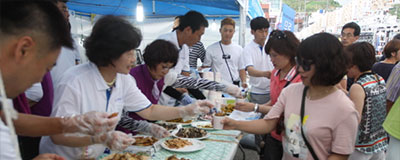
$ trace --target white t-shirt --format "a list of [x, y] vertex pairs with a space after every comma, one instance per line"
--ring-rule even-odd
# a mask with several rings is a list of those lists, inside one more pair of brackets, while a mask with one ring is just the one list
[[[172, 43], [179, 49], [180, 49], [179, 54], [178, 60], [176, 66], [168, 71], [171, 72], [179, 73], [183, 72], [181, 71], [190, 72], [189, 59], [189, 47], [185, 44], [183, 44], [181, 48], [179, 45], [179, 43], [177, 37], [177, 33], [176, 31], [172, 31], [174, 32], [167, 33], [158, 37], [158, 39], [161, 39], [166, 40]], [[159, 104], [164, 105], [171, 106], [175, 105], [175, 102], [176, 100], [163, 92], [162, 92], [159, 100]]]
[[33, 84], [32, 87], [28, 88], [25, 92], [26, 97], [30, 100], [37, 102], [39, 102], [43, 96], [43, 90], [40, 82]]
[[[236, 44], [230, 43], [232, 44], [226, 45], [225, 45], [219, 42], [217, 42], [207, 47], [206, 52], [206, 56], [204, 61], [203, 66], [211, 66], [213, 71], [221, 73], [221, 77], [224, 81], [232, 83], [232, 79], [236, 81], [236, 80], [240, 80], [239, 73], [240, 59], [242, 52], [242, 47]], [[224, 51], [225, 57], [231, 57], [228, 59], [223, 59], [223, 53]], [[221, 46], [223, 50], [223, 52], [222, 53]], [[229, 66], [229, 71], [228, 68], [228, 64]], [[232, 77], [231, 79], [231, 75], [232, 73]]]
[[[250, 66], [253, 66], [255, 70], [266, 71], [272, 71], [273, 69], [274, 68], [269, 56], [265, 52], [264, 47], [260, 48], [260, 45], [256, 43], [252, 41], [244, 47], [242, 57], [244, 65], [239, 69], [244, 69]], [[268, 78], [264, 77], [254, 77], [250, 76], [250, 78], [249, 83], [251, 87], [250, 92], [253, 93], [261, 94], [265, 94], [269, 93], [270, 87], [270, 81]]]
[[17, 155], [14, 147], [10, 133], [10, 129], [6, 126], [5, 125], [1, 119], [0, 120], [0, 160], [13, 160], [17, 159]]
[[182, 47], [180, 47], [178, 42], [177, 35], [176, 31], [171, 32], [160, 36], [157, 38], [160, 39], [166, 40], [172, 43], [179, 49], [180, 49], [179, 54], [178, 60], [176, 66], [169, 71], [173, 71], [177, 73], [181, 73], [182, 71], [189, 72], [190, 72], [189, 59], [189, 47], [185, 44], [182, 45]]
[[56, 87], [61, 79], [63, 74], [70, 68], [76, 65], [77, 62], [80, 62], [81, 58], [78, 49], [78, 47], [75, 42], [74, 45], [74, 49], [70, 49], [65, 47], [62, 47], [60, 54], [56, 62], [56, 64], [51, 70], [51, 75], [54, 88]]
[[[55, 90], [53, 109], [51, 116], [54, 117], [77, 115], [92, 111], [101, 111], [111, 113], [118, 112], [121, 116], [122, 110], [134, 112], [143, 110], [151, 106], [151, 102], [145, 97], [137, 87], [136, 83], [132, 76], [130, 75], [117, 74], [115, 86], [112, 90], [107, 107], [107, 91], [109, 88], [100, 73], [96, 65], [90, 62], [69, 69], [63, 76], [59, 84]], [[40, 145], [40, 153], [56, 153], [68, 159], [95, 158], [101, 155], [104, 151], [106, 147], [103, 145], [91, 145], [87, 147], [78, 147], [76, 148], [63, 146], [54, 144], [48, 136], [42, 138]]]
[[[74, 40], [74, 49], [70, 49], [62, 46], [60, 54], [56, 62], [56, 64], [51, 70], [51, 75], [54, 89], [61, 79], [62, 75], [70, 68], [76, 65], [77, 61], [79, 63], [81, 60], [80, 54], [78, 50], [78, 47]], [[26, 97], [30, 100], [37, 102], [40, 101], [43, 96], [43, 92], [42, 87], [40, 82], [36, 83], [30, 88], [25, 91]]]

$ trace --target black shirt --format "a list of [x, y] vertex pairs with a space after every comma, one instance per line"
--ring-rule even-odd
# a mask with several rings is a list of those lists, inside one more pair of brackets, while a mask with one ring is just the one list
[[373, 65], [372, 70], [373, 72], [378, 74], [379, 75], [384, 78], [384, 79], [386, 83], [388, 79], [391, 72], [393, 68], [396, 64], [392, 64], [386, 63], [378, 62]]

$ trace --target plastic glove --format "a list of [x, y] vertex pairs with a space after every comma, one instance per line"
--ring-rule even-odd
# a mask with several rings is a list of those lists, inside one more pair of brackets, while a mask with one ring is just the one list
[[189, 105], [181, 107], [179, 107], [179, 113], [180, 117], [184, 120], [187, 120], [191, 118], [192, 117], [197, 117], [202, 114], [206, 114], [210, 112], [210, 109], [214, 107], [214, 106], [210, 101], [206, 100], [199, 100]]
[[82, 115], [78, 115], [69, 117], [64, 117], [61, 121], [63, 129], [63, 133], [82, 133], [92, 135], [98, 135], [113, 130], [117, 124], [119, 120], [118, 116], [110, 118], [108, 117], [112, 114], [109, 114], [111, 113], [91, 111], [93, 112], [88, 112]]
[[225, 92], [237, 98], [241, 98], [242, 97], [241, 93], [241, 89], [237, 86], [232, 84], [225, 84], [226, 86], [224, 90], [222, 91]]
[[183, 94], [183, 98], [179, 101], [183, 104], [181, 105], [185, 105], [192, 104], [195, 100], [192, 98], [187, 94]]
[[104, 134], [96, 136], [93, 137], [94, 142], [92, 143], [99, 144], [103, 144], [105, 145], [112, 150], [121, 151], [122, 151], [135, 142], [135, 139], [131, 136], [124, 133], [120, 131], [111, 131]]
[[134, 132], [141, 132], [145, 134], [149, 134], [157, 138], [164, 138], [169, 136], [170, 135], [168, 131], [162, 127], [156, 124], [151, 123], [143, 120], [137, 120], [133, 119], [126, 114], [127, 115], [124, 114], [119, 122], [119, 126], [124, 127], [122, 128], [128, 129]]
[[149, 132], [147, 133], [149, 133], [154, 137], [158, 138], [162, 138], [169, 137], [170, 135], [169, 131], [167, 130], [163, 127], [153, 123], [150, 123], [149, 130]]

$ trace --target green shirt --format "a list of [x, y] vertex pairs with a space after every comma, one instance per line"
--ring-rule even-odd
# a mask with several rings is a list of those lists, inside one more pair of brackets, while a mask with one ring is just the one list
[[400, 139], [400, 98], [398, 98], [392, 107], [389, 113], [386, 118], [385, 122], [383, 124], [384, 129], [392, 136], [396, 138], [396, 139]]

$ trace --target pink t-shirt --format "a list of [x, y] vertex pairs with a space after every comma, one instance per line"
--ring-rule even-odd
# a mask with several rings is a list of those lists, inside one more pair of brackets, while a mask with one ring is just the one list
[[[305, 111], [304, 118], [305, 124], [303, 129], [307, 139], [319, 159], [326, 159], [330, 154], [335, 153], [345, 155], [351, 154], [354, 150], [354, 146], [356, 138], [358, 126], [358, 114], [354, 107], [353, 103], [342, 91], [338, 90], [337, 91], [321, 99], [315, 100], [310, 100], [306, 97], [305, 104]], [[280, 114], [284, 111], [285, 133], [283, 139], [283, 146], [284, 152], [283, 159], [285, 160], [298, 159], [313, 159], [304, 142], [301, 134], [300, 123], [300, 114], [301, 102], [304, 85], [301, 83], [295, 83], [283, 89], [276, 103], [264, 118], [265, 119], [272, 119], [279, 118]]]

